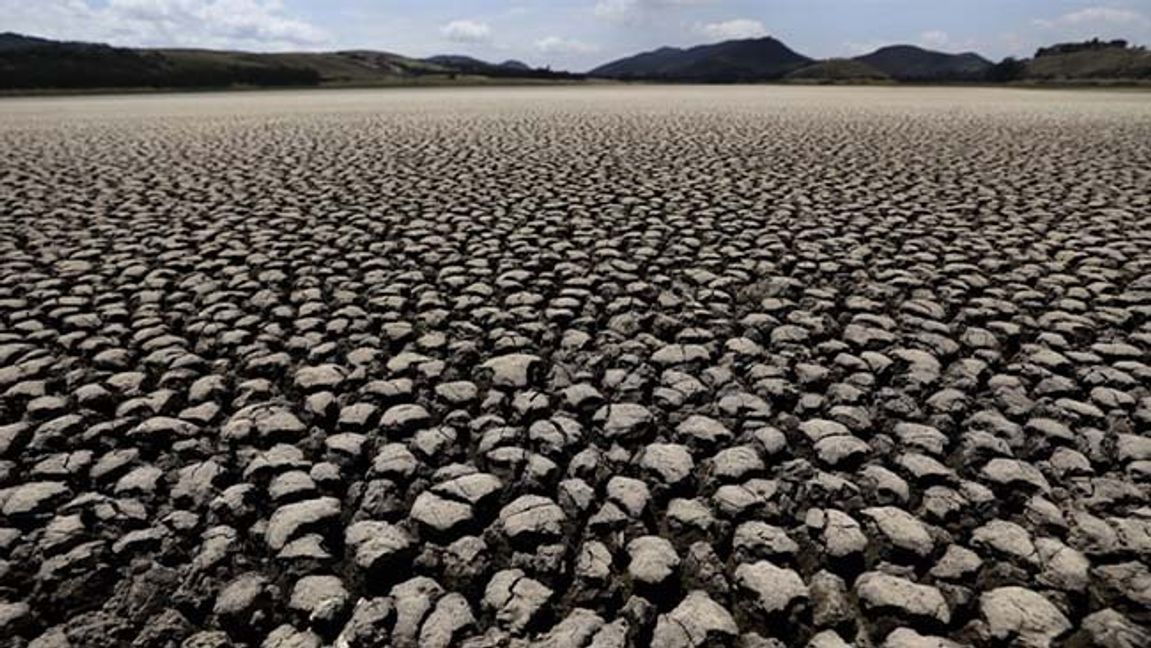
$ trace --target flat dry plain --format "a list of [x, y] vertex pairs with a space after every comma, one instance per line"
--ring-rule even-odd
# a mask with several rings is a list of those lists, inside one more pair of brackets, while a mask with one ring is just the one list
[[1151, 94], [955, 89], [601, 87], [595, 88], [345, 91], [0, 100], [0, 645], [22, 647], [431, 647], [1005, 646], [1148, 647], [1151, 634]]

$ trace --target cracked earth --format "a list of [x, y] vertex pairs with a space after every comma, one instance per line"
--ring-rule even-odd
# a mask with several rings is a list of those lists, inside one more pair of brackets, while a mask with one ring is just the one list
[[1140, 93], [941, 89], [609, 88], [348, 91], [3, 100], [0, 104], [0, 548], [0, 645], [8, 647], [540, 647], [1148, 647], [1151, 639], [1151, 103]]

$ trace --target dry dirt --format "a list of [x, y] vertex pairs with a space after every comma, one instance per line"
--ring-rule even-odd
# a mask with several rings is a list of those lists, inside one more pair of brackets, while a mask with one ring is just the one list
[[1151, 646], [1151, 101], [1148, 94], [954, 89], [598, 88], [288, 92], [0, 100], [0, 646], [368, 647], [854, 646]]

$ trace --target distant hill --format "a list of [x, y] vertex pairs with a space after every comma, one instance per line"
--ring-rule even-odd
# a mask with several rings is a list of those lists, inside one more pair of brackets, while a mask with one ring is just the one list
[[584, 75], [534, 68], [514, 59], [495, 64], [465, 55], [442, 55], [419, 59], [385, 51], [363, 50], [269, 53], [192, 49], [158, 49], [117, 47], [99, 43], [67, 42], [8, 32], [0, 34], [0, 90], [135, 88], [184, 88], [250, 86], [331, 86], [477, 82], [489, 80], [569, 81], [592, 77], [612, 79], [678, 82], [747, 82], [780, 80], [811, 83], [895, 81], [928, 82], [1115, 83], [1151, 83], [1151, 52], [1122, 40], [1063, 43], [1039, 49], [1033, 59], [1017, 60], [1010, 57], [995, 65], [976, 53], [947, 54], [908, 45], [889, 46], [853, 59], [812, 60], [771, 37], [727, 41], [687, 48], [665, 47], [610, 62]]
[[1061, 43], [1046, 47], [1039, 48], [1035, 55], [1036, 59], [1050, 56], [1075, 53], [1087, 51], [1116, 50], [1124, 50], [1129, 48], [1129, 41], [1121, 39], [1106, 41], [1095, 38], [1088, 41]]
[[57, 41], [9, 32], [0, 33], [0, 52], [23, 50], [57, 44]]
[[1145, 48], [1132, 46], [1125, 40], [1104, 41], [1097, 39], [1076, 43], [1061, 43], [1039, 49], [1033, 59], [1018, 60], [1010, 57], [994, 64], [979, 54], [970, 52], [954, 54], [934, 51], [911, 45], [891, 45], [852, 59], [813, 60], [795, 52], [773, 37], [729, 41], [687, 48], [664, 47], [607, 63], [590, 71], [587, 76], [623, 80], [702, 82], [764, 81], [778, 80], [813, 83], [895, 81], [900, 82], [1056, 83], [1151, 83], [1151, 53]]
[[436, 55], [422, 60], [435, 65], [453, 69], [460, 73], [481, 74], [493, 74], [497, 76], [514, 75], [523, 72], [534, 72], [533, 68], [519, 61], [511, 60], [499, 63], [492, 63], [464, 55]]
[[947, 54], [909, 45], [894, 45], [881, 48], [872, 53], [854, 58], [855, 60], [866, 64], [897, 80], [904, 81], [958, 81], [981, 80], [993, 64], [989, 61], [976, 53]]
[[785, 78], [789, 80], [822, 82], [827, 81], [890, 81], [891, 77], [879, 70], [861, 61], [850, 59], [831, 59], [822, 61], [818, 61], [789, 73]]
[[1130, 47], [1126, 41], [1101, 41], [1096, 40], [1079, 43], [1065, 43], [1039, 49], [1034, 58], [1025, 63], [1024, 78], [1043, 81], [1128, 80], [1151, 80], [1151, 52], [1141, 47]]
[[591, 70], [589, 76], [602, 78], [644, 80], [709, 81], [745, 81], [777, 79], [811, 62], [810, 58], [797, 53], [776, 39], [766, 37], [753, 39], [734, 40], [684, 49], [667, 47], [611, 62]]
[[169, 56], [158, 50], [138, 50], [91, 43], [61, 42], [12, 34], [2, 34], [0, 38], [0, 89], [102, 88], [107, 87], [174, 87], [248, 85], [314, 85], [320, 81], [319, 74], [313, 70], [289, 65], [264, 55], [223, 54], [215, 60], [203, 61], [191, 56]]
[[263, 53], [194, 49], [145, 49], [114, 47], [102, 44], [66, 42], [4, 32], [0, 37], [0, 89], [180, 88], [185, 87], [355, 85], [386, 84], [418, 80], [454, 80], [461, 76], [468, 78], [514, 78], [552, 80], [579, 79], [578, 75], [546, 70], [534, 70], [522, 64], [498, 65], [463, 57], [446, 57], [441, 61], [415, 59], [388, 52], [363, 50], [311, 53]]

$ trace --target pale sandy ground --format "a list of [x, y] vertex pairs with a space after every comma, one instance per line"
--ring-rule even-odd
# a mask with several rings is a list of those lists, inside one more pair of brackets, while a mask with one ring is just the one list
[[1151, 94], [980, 89], [631, 86], [270, 92], [0, 99], [0, 647], [169, 647], [674, 647], [1148, 647], [1151, 635]]
[[856, 108], [925, 111], [967, 110], [1009, 112], [1029, 110], [1118, 113], [1145, 120], [1151, 112], [1151, 93], [1134, 91], [1046, 90], [979, 88], [717, 86], [689, 86], [563, 87], [552, 88], [364, 89], [317, 91], [221, 92], [107, 96], [0, 98], [0, 118], [72, 119], [85, 118], [126, 118], [176, 116], [240, 116], [392, 111], [486, 111], [519, 107], [567, 106], [593, 108], [597, 110], [660, 109], [788, 109], [799, 110]]

